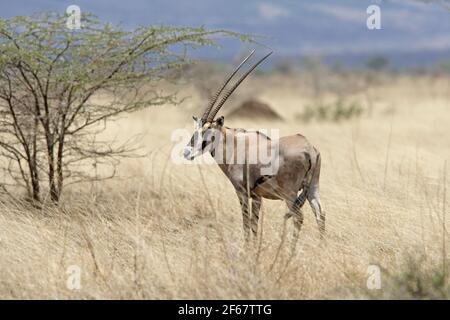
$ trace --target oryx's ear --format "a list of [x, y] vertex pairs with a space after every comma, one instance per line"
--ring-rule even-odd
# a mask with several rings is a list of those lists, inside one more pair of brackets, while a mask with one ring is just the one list
[[217, 125], [222, 126], [223, 126], [224, 122], [224, 116], [220, 116], [216, 121]]
[[192, 116], [193, 119], [196, 123], [198, 120], [199, 119], [195, 116]]

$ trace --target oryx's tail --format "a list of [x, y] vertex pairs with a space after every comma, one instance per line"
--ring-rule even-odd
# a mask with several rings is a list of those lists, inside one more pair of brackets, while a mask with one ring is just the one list
[[305, 177], [302, 184], [301, 193], [294, 202], [293, 207], [296, 210], [300, 209], [304, 204], [308, 196], [309, 191], [313, 182], [314, 181], [318, 181], [320, 175], [321, 159], [320, 153], [314, 148], [316, 155], [316, 159], [312, 160], [308, 152], [307, 155], [309, 162], [309, 168], [306, 173]]

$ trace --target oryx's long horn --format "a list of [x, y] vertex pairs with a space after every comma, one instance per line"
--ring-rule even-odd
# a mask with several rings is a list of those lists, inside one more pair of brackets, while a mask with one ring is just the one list
[[220, 88], [212, 98], [201, 119], [204, 121], [205, 120], [206, 120], [210, 112], [218, 98], [224, 89], [233, 77], [240, 69], [245, 62], [254, 54], [255, 50], [253, 50], [235, 69], [228, 77], [224, 82]]
[[232, 88], [227, 91], [221, 100], [216, 106], [209, 114], [207, 119], [208, 121], [212, 121], [217, 113], [229, 97], [242, 82], [254, 69], [268, 57], [274, 52], [270, 52], [255, 64], [243, 75], [241, 77]]

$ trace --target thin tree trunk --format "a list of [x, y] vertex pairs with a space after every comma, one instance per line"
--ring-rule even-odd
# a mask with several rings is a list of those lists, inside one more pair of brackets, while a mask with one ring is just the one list
[[40, 189], [39, 176], [37, 170], [37, 164], [35, 160], [31, 158], [30, 158], [28, 162], [29, 170], [30, 171], [31, 187], [32, 188], [31, 192], [33, 200], [40, 202]]
[[49, 182], [50, 194], [51, 200], [55, 203], [57, 203], [59, 199], [59, 194], [55, 181], [55, 168], [53, 151], [53, 147], [48, 149], [48, 176]]
[[59, 199], [57, 188], [55, 181], [55, 167], [54, 150], [54, 146], [51, 138], [49, 132], [46, 132], [47, 153], [48, 165], [48, 178], [49, 182], [50, 196], [51, 200], [55, 203], [57, 203]]
[[37, 144], [38, 124], [38, 120], [36, 117], [34, 123], [34, 128], [32, 140], [32, 152], [31, 157], [29, 160], [29, 167], [31, 180], [32, 192], [33, 200], [40, 202], [40, 186], [38, 169], [37, 160]]
[[61, 194], [63, 187], [63, 179], [64, 181], [63, 172], [63, 160], [64, 140], [64, 134], [61, 134], [59, 141], [58, 147], [57, 160], [57, 181], [58, 197], [58, 201]]

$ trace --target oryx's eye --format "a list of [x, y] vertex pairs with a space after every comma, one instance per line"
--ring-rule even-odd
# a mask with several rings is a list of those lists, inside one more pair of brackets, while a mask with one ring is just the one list
[[203, 132], [202, 134], [201, 130], [196, 130], [193, 135], [190, 143], [192, 147], [200, 146], [201, 141], [205, 138]]
[[195, 131], [191, 138], [190, 143], [189, 143], [191, 147], [194, 147], [195, 143], [197, 140], [198, 133], [196, 132]]

